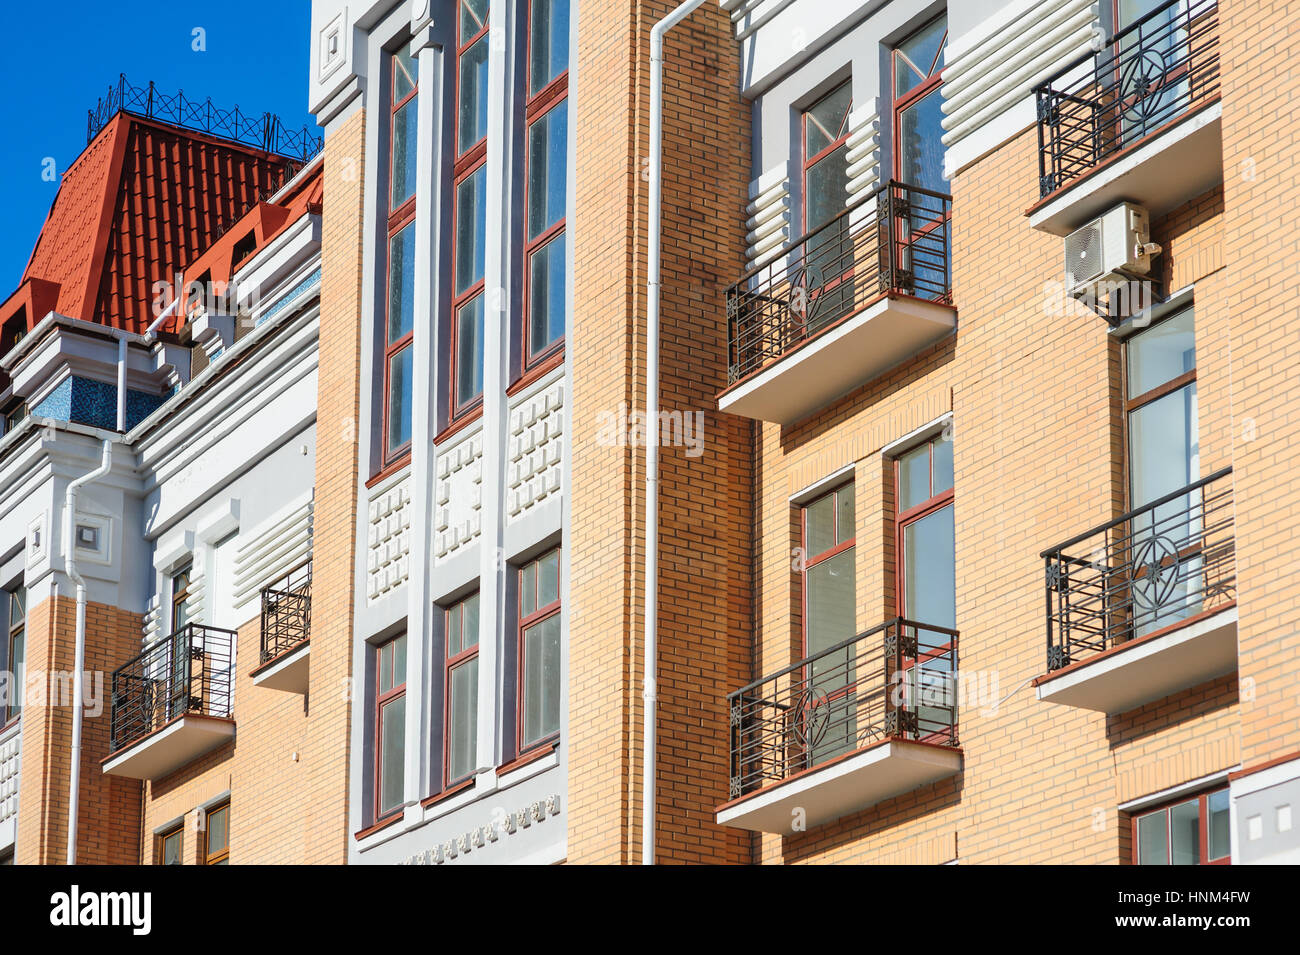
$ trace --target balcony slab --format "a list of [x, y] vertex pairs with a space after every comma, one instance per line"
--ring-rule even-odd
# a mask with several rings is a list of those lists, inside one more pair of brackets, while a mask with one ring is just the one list
[[308, 689], [310, 666], [310, 642], [305, 640], [254, 670], [251, 675], [254, 686], [287, 692], [305, 694]]
[[182, 767], [233, 738], [235, 733], [235, 723], [231, 719], [193, 714], [187, 714], [174, 719], [158, 730], [112, 754], [101, 763], [104, 774], [144, 780], [159, 779]]

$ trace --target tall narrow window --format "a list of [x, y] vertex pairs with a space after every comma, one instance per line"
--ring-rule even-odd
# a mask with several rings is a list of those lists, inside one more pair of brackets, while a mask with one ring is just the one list
[[1200, 611], [1199, 591], [1205, 584], [1197, 569], [1201, 566], [1202, 523], [1197, 492], [1176, 493], [1200, 478], [1194, 315], [1191, 307], [1131, 337], [1126, 344], [1126, 401], [1129, 505], [1134, 510], [1170, 495], [1178, 495], [1136, 517], [1130, 529], [1135, 560], [1149, 569], [1134, 579], [1135, 635], [1140, 636]]
[[520, 719], [519, 724], [520, 752], [547, 741], [560, 731], [560, 663], [561, 641], [560, 620], [560, 552], [557, 548], [522, 567], [519, 572]]
[[812, 657], [803, 676], [809, 686], [808, 699], [818, 701], [817, 706], [797, 717], [807, 720], [811, 737], [820, 737], [807, 755], [811, 766], [853, 749], [854, 705], [852, 698], [856, 675], [853, 647], [827, 652], [854, 636], [856, 617], [855, 519], [855, 487], [849, 483], [816, 499], [802, 508], [803, 572], [803, 649], [806, 657]]
[[451, 378], [451, 415], [454, 419], [481, 406], [484, 370], [486, 213], [487, 185], [486, 150], [489, 37], [488, 0], [461, 0], [458, 6], [455, 159], [453, 166], [453, 246], [451, 326], [452, 373]]
[[204, 826], [204, 862], [208, 865], [227, 865], [229, 861], [230, 804], [228, 801], [208, 810], [205, 815]]
[[477, 743], [479, 599], [476, 593], [445, 610], [446, 654], [446, 716], [446, 784], [450, 786], [471, 776], [476, 768]]
[[191, 582], [192, 566], [187, 566], [172, 576], [171, 581], [171, 624], [173, 632], [180, 630], [190, 622], [189, 599]]
[[568, 151], [568, 113], [567, 109], [569, 14], [569, 0], [530, 0], [529, 17], [526, 134], [527, 160], [525, 234], [525, 331], [524, 368], [531, 367], [561, 350], [565, 327], [567, 273], [565, 243]]
[[1228, 789], [1224, 788], [1180, 800], [1176, 803], [1133, 816], [1133, 863], [1140, 865], [1173, 865], [1230, 864], [1230, 821]]
[[808, 236], [804, 246], [801, 276], [804, 283], [803, 314], [807, 333], [814, 333], [849, 312], [853, 301], [852, 274], [854, 265], [848, 218], [844, 214], [847, 200], [849, 115], [852, 109], [852, 80], [843, 83], [822, 97], [803, 113], [803, 196], [805, 232]]
[[943, 193], [948, 192], [948, 182], [943, 170], [942, 119], [940, 86], [947, 32], [946, 16], [940, 16], [903, 41], [893, 52], [892, 62], [893, 84], [894, 152], [896, 177], [904, 183]]
[[400, 460], [409, 450], [412, 436], [412, 384], [413, 366], [416, 184], [418, 101], [418, 61], [404, 45], [391, 55], [389, 130], [389, 187], [387, 208], [386, 281], [384, 340], [383, 446], [385, 466]]
[[376, 671], [377, 685], [375, 723], [375, 817], [378, 821], [400, 810], [404, 801], [406, 653], [406, 636], [402, 635], [376, 648]]
[[17, 718], [21, 712], [21, 695], [25, 677], [25, 618], [26, 591], [21, 585], [7, 593], [8, 601], [7, 660], [6, 667], [12, 675], [12, 681], [10, 685], [10, 699], [6, 701], [5, 709], [0, 711], [0, 725], [4, 725]]
[[896, 546], [898, 557], [897, 603], [911, 650], [901, 659], [904, 698], [915, 721], [909, 731], [917, 740], [952, 743], [956, 724], [954, 675], [955, 607], [955, 548], [952, 437], [941, 434], [896, 459]]

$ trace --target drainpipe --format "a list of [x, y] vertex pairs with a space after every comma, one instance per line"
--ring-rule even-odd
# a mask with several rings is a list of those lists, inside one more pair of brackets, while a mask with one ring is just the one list
[[[112, 462], [112, 439], [105, 439], [102, 444], [102, 462], [98, 468], [71, 482], [66, 489], [63, 535], [63, 549], [66, 573], [75, 584], [75, 623], [70, 788], [67, 829], [68, 833], [66, 860], [68, 865], [76, 865], [81, 748], [84, 714], [84, 675], [87, 588], [77, 566], [75, 544], [75, 522], [77, 497], [81, 489], [109, 473]], [[122, 334], [118, 340], [116, 430], [123, 435], [126, 430], [127, 336]], [[179, 298], [151, 325], [146, 334], [146, 341], [175, 308]]]
[[643, 750], [642, 865], [655, 864], [656, 742], [657, 716], [657, 591], [659, 404], [659, 364], [662, 194], [663, 87], [663, 52], [665, 34], [702, 5], [706, 0], [687, 0], [652, 27], [650, 65], [650, 174], [648, 245], [646, 403], [646, 449], [644, 659], [643, 709], [644, 713]]

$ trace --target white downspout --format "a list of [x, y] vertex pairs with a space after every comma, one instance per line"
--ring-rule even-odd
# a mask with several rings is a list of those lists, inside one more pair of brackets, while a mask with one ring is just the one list
[[[68, 865], [76, 865], [80, 776], [81, 741], [83, 729], [84, 673], [87, 593], [84, 579], [77, 568], [75, 544], [75, 524], [77, 496], [81, 488], [108, 474], [112, 465], [112, 439], [104, 439], [102, 446], [102, 459], [100, 467], [71, 482], [66, 490], [63, 536], [63, 549], [66, 573], [76, 586], [73, 689], [70, 788], [67, 829], [68, 833], [66, 860]], [[126, 429], [127, 339], [123, 334], [118, 341], [116, 430], [124, 434]], [[146, 335], [151, 335], [176, 306], [175, 301], [150, 328]]]
[[646, 406], [645, 595], [644, 617], [643, 760], [642, 865], [653, 865], [655, 861], [656, 747], [657, 715], [657, 580], [659, 405], [659, 363], [662, 191], [663, 89], [663, 52], [665, 34], [702, 5], [706, 0], [687, 0], [652, 27], [650, 65], [650, 130], [648, 236]]

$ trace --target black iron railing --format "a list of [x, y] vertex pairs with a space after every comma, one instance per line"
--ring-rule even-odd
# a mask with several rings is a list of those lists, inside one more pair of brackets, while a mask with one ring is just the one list
[[886, 739], [916, 740], [957, 747], [957, 631], [898, 618], [845, 641], [731, 693], [727, 696], [730, 730], [730, 798], [736, 798]]
[[950, 302], [950, 240], [951, 196], [891, 181], [857, 202], [831, 221], [802, 237], [780, 256], [745, 275], [727, 290], [729, 379], [733, 383], [762, 368], [886, 294], [902, 294], [937, 302]]
[[1046, 562], [1047, 664], [1049, 672], [1228, 604], [1236, 598], [1234, 519], [1231, 468], [1227, 468], [1041, 553]]
[[309, 640], [310, 631], [312, 562], [307, 561], [261, 592], [261, 662], [265, 663]]
[[1117, 33], [1102, 51], [1075, 60], [1036, 89], [1039, 144], [1040, 194], [1044, 197], [1192, 109], [1213, 99], [1220, 89], [1218, 0], [1171, 0]]
[[118, 112], [124, 111], [218, 137], [301, 162], [309, 161], [323, 147], [323, 138], [307, 126], [295, 130], [285, 127], [278, 117], [268, 112], [257, 115], [244, 114], [237, 106], [228, 110], [217, 106], [209, 99], [199, 100], [187, 99], [181, 90], [172, 95], [161, 92], [152, 81], [145, 87], [134, 87], [122, 73], [117, 81], [88, 113], [87, 144], [91, 141]]
[[135, 743], [181, 716], [193, 714], [229, 718], [231, 710], [233, 632], [197, 624], [189, 624], [155, 643], [112, 674], [111, 751], [116, 752]]

